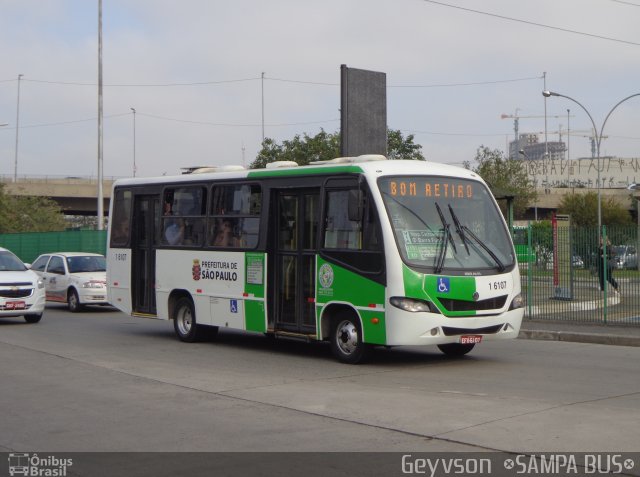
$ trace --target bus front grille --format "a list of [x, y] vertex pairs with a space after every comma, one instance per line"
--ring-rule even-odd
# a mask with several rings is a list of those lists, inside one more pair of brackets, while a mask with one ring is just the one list
[[447, 311], [453, 312], [462, 311], [494, 310], [503, 308], [507, 299], [507, 295], [506, 295], [496, 297], [478, 301], [470, 301], [450, 299], [439, 297], [438, 299]]
[[471, 335], [484, 334], [495, 334], [505, 325], [503, 324], [496, 325], [482, 328], [478, 328], [470, 329], [466, 328], [442, 327], [442, 330], [445, 336], [455, 336], [466, 335], [473, 334]]

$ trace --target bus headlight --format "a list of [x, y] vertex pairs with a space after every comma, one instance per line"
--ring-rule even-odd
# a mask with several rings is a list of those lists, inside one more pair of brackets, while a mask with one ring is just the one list
[[42, 279], [38, 279], [37, 282], [37, 288], [39, 289], [43, 289], [45, 286], [44, 281]]
[[510, 305], [509, 310], [512, 310], [524, 307], [524, 300], [521, 294], [519, 292], [513, 299]]
[[436, 306], [431, 302], [424, 300], [422, 300], [404, 297], [392, 297], [390, 300], [391, 305], [405, 311], [412, 312], [423, 312], [440, 313]]

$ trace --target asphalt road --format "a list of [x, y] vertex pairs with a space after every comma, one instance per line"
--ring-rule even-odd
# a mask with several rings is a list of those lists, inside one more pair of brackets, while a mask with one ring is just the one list
[[334, 362], [327, 345], [296, 342], [222, 330], [215, 342], [184, 344], [175, 339], [171, 322], [133, 318], [103, 307], [74, 315], [60, 307], [48, 309], [41, 323], [29, 326], [21, 318], [0, 320], [0, 404], [2, 411], [0, 451], [8, 452], [279, 451], [351, 451], [426, 452], [499, 450], [513, 452], [640, 451], [640, 348], [633, 347], [527, 340], [483, 343], [465, 358], [447, 358], [435, 348], [398, 348], [377, 350], [372, 363], [355, 367]]

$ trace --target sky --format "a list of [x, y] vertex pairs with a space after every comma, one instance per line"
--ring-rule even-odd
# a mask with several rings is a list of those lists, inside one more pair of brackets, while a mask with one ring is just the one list
[[[260, 149], [263, 123], [265, 136], [278, 142], [305, 134], [340, 130], [340, 65], [386, 73], [388, 127], [412, 135], [428, 161], [458, 164], [473, 160], [480, 145], [506, 152], [508, 141], [513, 139], [514, 120], [501, 115], [520, 116], [519, 133], [539, 133], [544, 142], [545, 112], [544, 88], [569, 96], [585, 106], [599, 129], [608, 113], [621, 100], [640, 91], [640, 0], [442, 0], [324, 0], [320, 3], [303, 0], [103, 0], [103, 152], [105, 177], [132, 177], [135, 159], [137, 177], [179, 173], [181, 166], [251, 164]], [[19, 103], [17, 176], [97, 176], [98, 163], [98, 0], [0, 0], [0, 125], [0, 162], [0, 175], [12, 177], [16, 170], [16, 112]], [[576, 102], [554, 96], [546, 101], [548, 141], [554, 141], [570, 127], [570, 158], [589, 157], [591, 120]], [[629, 158], [640, 157], [640, 100], [637, 96], [618, 106], [607, 121], [600, 153]]]

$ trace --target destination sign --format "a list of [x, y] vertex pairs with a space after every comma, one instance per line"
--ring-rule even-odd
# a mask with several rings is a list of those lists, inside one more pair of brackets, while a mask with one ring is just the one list
[[388, 188], [387, 192], [392, 196], [397, 197], [427, 197], [458, 198], [471, 199], [474, 195], [474, 185], [466, 181], [462, 183], [450, 179], [446, 180], [429, 179], [427, 180], [390, 180], [384, 185]]

